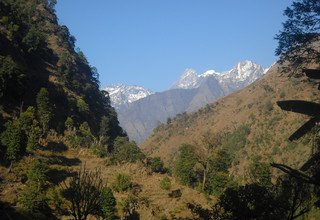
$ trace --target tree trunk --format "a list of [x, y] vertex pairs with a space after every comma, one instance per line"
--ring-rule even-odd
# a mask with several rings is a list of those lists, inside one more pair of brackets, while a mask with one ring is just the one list
[[206, 179], [207, 177], [208, 165], [208, 161], [205, 163], [203, 175], [202, 190], [203, 192], [205, 189]]

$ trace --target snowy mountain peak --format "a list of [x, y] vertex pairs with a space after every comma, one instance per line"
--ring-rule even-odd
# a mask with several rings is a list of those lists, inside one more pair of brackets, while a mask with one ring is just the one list
[[195, 70], [191, 69], [186, 69], [179, 79], [171, 88], [172, 89], [181, 88], [186, 89], [195, 88], [199, 86], [198, 84], [199, 82], [198, 75]]
[[215, 76], [221, 74], [219, 73], [214, 70], [209, 70], [200, 75], [198, 76], [202, 77]]
[[179, 79], [171, 88], [172, 89], [180, 88], [187, 89], [195, 88], [199, 87], [201, 83], [209, 77], [213, 77], [217, 79], [221, 84], [225, 84], [227, 80], [229, 84], [233, 83], [237, 84], [241, 82], [246, 83], [251, 83], [261, 77], [265, 72], [263, 68], [259, 65], [249, 60], [239, 62], [233, 69], [223, 72], [224, 73], [219, 73], [214, 70], [209, 70], [199, 75], [197, 74], [195, 70], [191, 69], [186, 69]]
[[118, 108], [122, 105], [131, 103], [138, 100], [142, 98], [144, 98], [152, 94], [153, 94], [153, 92], [141, 86], [132, 86], [128, 85], [118, 84], [119, 85], [115, 85], [107, 86], [104, 90], [108, 92], [110, 97], [111, 103], [113, 107]]

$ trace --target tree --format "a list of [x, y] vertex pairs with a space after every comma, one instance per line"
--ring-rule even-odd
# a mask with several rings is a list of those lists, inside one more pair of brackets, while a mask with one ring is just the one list
[[194, 170], [194, 168], [198, 161], [196, 156], [195, 147], [191, 145], [184, 144], [180, 146], [179, 151], [178, 150], [179, 155], [176, 162], [175, 168], [175, 172], [177, 176], [183, 184], [188, 185], [194, 185], [197, 181], [197, 175]]
[[29, 153], [33, 152], [36, 147], [37, 147], [39, 140], [41, 136], [41, 130], [39, 126], [38, 127], [38, 122], [35, 117], [35, 111], [34, 107], [30, 106], [31, 107], [28, 107], [26, 111], [21, 113], [18, 120], [19, 125], [26, 135], [27, 139], [27, 146], [26, 148]]
[[278, 204], [273, 196], [265, 187], [255, 184], [251, 184], [247, 185], [234, 188], [227, 188], [225, 192], [220, 196], [218, 201], [213, 208], [213, 219], [237, 219], [241, 220], [254, 219], [286, 219], [285, 214], [280, 207], [281, 204]]
[[271, 178], [271, 167], [269, 163], [264, 162], [260, 162], [261, 158], [255, 157], [252, 161], [249, 166], [249, 175], [251, 179], [253, 182], [267, 187], [272, 185]]
[[43, 134], [47, 132], [52, 115], [50, 106], [49, 95], [48, 90], [45, 88], [41, 88], [37, 95], [36, 99], [37, 107], [37, 115], [39, 119], [39, 121], [42, 127], [42, 130]]
[[[275, 54], [281, 55], [281, 61], [288, 61], [293, 70], [297, 70], [297, 67], [311, 63], [320, 63], [320, 55], [318, 46], [314, 44], [319, 42], [320, 30], [320, 2], [317, 0], [302, 0], [293, 2], [292, 6], [287, 8], [284, 13], [287, 17], [287, 21], [283, 25], [283, 29], [276, 38], [280, 42]], [[306, 188], [306, 184], [313, 185], [316, 189], [320, 187], [320, 170], [319, 143], [314, 143], [311, 156], [303, 165], [300, 169], [293, 168], [284, 164], [272, 163], [272, 166], [286, 173], [296, 181], [300, 183], [300, 187], [292, 192], [295, 202], [293, 202], [291, 214], [289, 220], [294, 218], [305, 213], [310, 209], [302, 209], [299, 207], [301, 202], [295, 198]], [[289, 141], [297, 140], [309, 132], [315, 131], [314, 134], [315, 140], [319, 133], [319, 128], [316, 127], [320, 120], [320, 104], [312, 102], [300, 100], [287, 100], [285, 101], [278, 101], [277, 104], [281, 109], [307, 115], [312, 117], [307, 121], [289, 137]], [[319, 69], [303, 69], [301, 72], [305, 73], [310, 79], [320, 79], [320, 73]], [[320, 206], [320, 197], [318, 191], [315, 189], [315, 195], [318, 201], [314, 204], [318, 207]], [[300, 208], [301, 210], [297, 215], [293, 212], [298, 211]], [[292, 76], [293, 74], [288, 75]]]
[[112, 154], [112, 161], [115, 162], [123, 163], [124, 162], [134, 162], [138, 160], [142, 160], [145, 156], [138, 147], [135, 142], [129, 141], [128, 137], [117, 137], [114, 142], [114, 148]]
[[38, 214], [50, 214], [50, 209], [47, 203], [47, 199], [46, 195], [47, 187], [46, 183], [48, 179], [47, 173], [49, 169], [48, 165], [45, 160], [40, 159], [36, 159], [31, 165], [27, 173], [28, 180], [27, 182], [27, 186], [23, 189], [21, 193], [19, 193], [18, 199], [21, 205], [26, 212], [31, 215]]
[[62, 189], [62, 193], [65, 198], [69, 201], [68, 208], [75, 220], [86, 220], [89, 214], [96, 215], [101, 215], [101, 210], [103, 206], [104, 199], [103, 194], [103, 190], [105, 186], [102, 180], [100, 170], [91, 171], [87, 170], [84, 165], [76, 174], [77, 175], [72, 176], [69, 182], [65, 182], [61, 185]]
[[197, 147], [199, 160], [203, 167], [203, 168], [202, 189], [204, 192], [207, 181], [207, 176], [209, 172], [210, 166], [210, 161], [212, 158], [214, 151], [217, 151], [220, 146], [222, 145], [223, 135], [222, 133], [212, 134], [208, 132], [203, 135], [202, 138], [200, 146], [198, 148]]
[[280, 61], [290, 61], [292, 65], [297, 66], [307, 61], [313, 60], [319, 62], [320, 60], [320, 54], [312, 44], [313, 41], [319, 38], [320, 28], [320, 4], [319, 0], [298, 0], [293, 2], [291, 7], [287, 7], [283, 14], [288, 18], [283, 24], [283, 28], [275, 38], [279, 43], [277, 48], [275, 52], [277, 55], [281, 55]]
[[0, 98], [7, 97], [7, 98], [12, 97], [17, 98], [21, 95], [23, 91], [25, 86], [24, 87], [25, 76], [17, 64], [12, 58], [11, 56], [0, 56]]
[[83, 122], [80, 126], [79, 128], [81, 140], [81, 146], [85, 147], [89, 147], [91, 144], [94, 138], [94, 136], [93, 136], [90, 128], [87, 122]]
[[1, 137], [1, 141], [2, 145], [6, 147], [6, 159], [10, 161], [11, 163], [20, 159], [23, 155], [25, 151], [25, 147], [26, 143], [25, 136], [23, 131], [17, 122], [8, 122], [5, 124], [6, 130], [2, 133]]
[[111, 144], [110, 141], [110, 119], [108, 117], [104, 116], [102, 116], [100, 121], [100, 125], [99, 136], [101, 144], [105, 144], [109, 146]]

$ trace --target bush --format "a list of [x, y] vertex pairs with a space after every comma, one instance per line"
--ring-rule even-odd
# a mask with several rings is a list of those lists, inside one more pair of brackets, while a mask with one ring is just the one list
[[273, 110], [273, 105], [270, 99], [269, 99], [265, 102], [264, 107], [267, 112], [269, 112]]
[[93, 171], [88, 171], [85, 166], [74, 175], [71, 179], [69, 183], [63, 182], [62, 187], [62, 195], [69, 201], [68, 206], [70, 213], [74, 218], [76, 220], [81, 220], [86, 219], [89, 214], [96, 215], [94, 216], [101, 215], [101, 209], [103, 202], [103, 193], [104, 185], [102, 180], [101, 175], [99, 170]]
[[260, 162], [260, 158], [254, 158], [249, 167], [249, 175], [251, 179], [253, 182], [261, 185], [266, 187], [272, 185], [271, 180], [271, 167], [269, 163], [264, 162]]
[[130, 188], [132, 187], [131, 177], [125, 174], [118, 173], [115, 178], [115, 180], [113, 184], [112, 185], [113, 189], [118, 192], [122, 192], [126, 191]]
[[47, 212], [49, 208], [48, 208], [46, 196], [41, 189], [40, 191], [36, 185], [29, 185], [20, 192], [18, 199], [18, 200], [22, 207], [26, 212], [34, 214], [37, 213], [43, 213]]
[[223, 172], [219, 172], [215, 174], [210, 176], [209, 179], [208, 190], [210, 194], [216, 195], [220, 195], [228, 186], [229, 180], [228, 173]]
[[149, 164], [150, 167], [153, 172], [163, 173], [167, 170], [164, 168], [164, 164], [160, 157], [154, 157], [156, 158], [151, 158]]
[[107, 187], [103, 189], [101, 194], [102, 200], [101, 209], [102, 215], [105, 219], [112, 220], [117, 219], [116, 212], [116, 200], [110, 188]]
[[114, 148], [112, 154], [112, 158], [111, 158], [113, 162], [121, 162], [119, 163], [126, 162], [135, 162], [139, 160], [142, 160], [145, 156], [138, 147], [135, 142], [130, 142], [128, 138], [129, 137], [117, 137], [114, 142]]
[[48, 180], [47, 173], [49, 171], [49, 167], [47, 163], [42, 159], [38, 159], [33, 162], [27, 173], [28, 181], [29, 181], [28, 184], [31, 185], [36, 185], [39, 189], [43, 189], [45, 185], [47, 180]]
[[227, 135], [223, 142], [221, 147], [222, 149], [226, 149], [229, 153], [231, 157], [231, 158], [235, 156], [236, 152], [237, 152], [245, 146], [247, 142], [247, 138], [250, 133], [250, 127], [246, 125], [241, 125], [232, 132]]
[[93, 153], [99, 157], [103, 157], [106, 156], [107, 152], [106, 147], [98, 143], [95, 143], [91, 145], [91, 149]]
[[139, 198], [137, 196], [130, 194], [125, 200], [121, 202], [122, 210], [123, 211], [125, 215], [125, 219], [140, 219], [139, 214], [136, 210], [139, 206]]
[[164, 190], [169, 190], [171, 187], [171, 179], [170, 181], [169, 176], [168, 178], [167, 176], [163, 178], [160, 183], [160, 188]]

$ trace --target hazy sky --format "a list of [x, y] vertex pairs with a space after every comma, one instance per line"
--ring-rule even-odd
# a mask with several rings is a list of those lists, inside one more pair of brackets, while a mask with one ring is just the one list
[[162, 91], [168, 88], [176, 81], [186, 68], [193, 68], [199, 73], [212, 69], [219, 71], [229, 70], [239, 61], [248, 59], [267, 67], [277, 60], [273, 53], [278, 43], [273, 39], [281, 28], [281, 24], [284, 20], [283, 10], [293, 2], [289, 0], [89, 0], [59, 0], [56, 9], [60, 24], [66, 25], [77, 40], [76, 44], [86, 55], [91, 65], [97, 67], [100, 77], [101, 86], [121, 83], [131, 85], [141, 85], [154, 91]]

